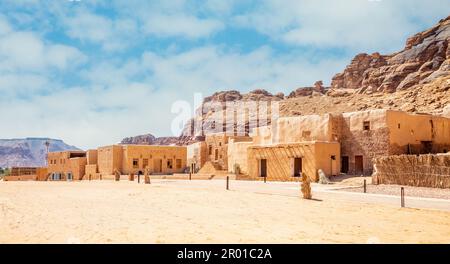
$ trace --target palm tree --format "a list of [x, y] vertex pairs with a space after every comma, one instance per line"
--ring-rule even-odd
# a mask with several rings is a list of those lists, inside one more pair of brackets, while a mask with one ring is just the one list
[[44, 144], [46, 147], [46, 164], [48, 167], [48, 156], [50, 143], [49, 140], [46, 140]]

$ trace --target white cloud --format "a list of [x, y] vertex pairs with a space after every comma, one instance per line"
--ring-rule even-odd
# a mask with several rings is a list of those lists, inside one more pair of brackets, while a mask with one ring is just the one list
[[[235, 51], [228, 51], [219, 46], [205, 46], [179, 53], [162, 55], [147, 51], [139, 58], [120, 63], [107, 60], [94, 65], [80, 74], [90, 85], [55, 90], [48, 94], [35, 96], [26, 100], [5, 101], [0, 106], [0, 113], [15, 113], [14, 115], [0, 114], [0, 123], [17, 123], [12, 129], [2, 131], [1, 137], [47, 136], [61, 138], [71, 144], [84, 148], [89, 148], [116, 143], [125, 137], [146, 133], [152, 133], [159, 136], [171, 136], [171, 122], [177, 116], [171, 113], [172, 104], [178, 100], [186, 100], [192, 105], [194, 93], [199, 92], [206, 96], [218, 90], [237, 89], [247, 91], [258, 88], [263, 88], [273, 92], [283, 91], [287, 92], [301, 85], [309, 85], [331, 73], [333, 68], [343, 66], [345, 62], [337, 60], [330, 60], [314, 63], [296, 56], [278, 55], [269, 47], [263, 47], [247, 54]], [[300, 78], [305, 81], [299, 83]]]
[[33, 32], [25, 31], [13, 31], [10, 26], [6, 21], [3, 21], [3, 27], [10, 29], [0, 36], [0, 56], [1, 60], [0, 65], [0, 72], [5, 71], [9, 72], [16, 71], [40, 71], [45, 70], [49, 67], [53, 67], [59, 69], [65, 69], [69, 61], [74, 65], [82, 62], [86, 60], [86, 57], [76, 48], [64, 45], [45, 43], [38, 35]]
[[202, 37], [206, 37], [217, 31], [221, 30], [224, 26], [221, 22], [216, 20], [210, 19], [200, 19], [194, 16], [185, 15], [181, 14], [169, 15], [161, 15], [153, 14], [155, 15], [150, 15], [145, 24], [144, 32], [150, 34], [155, 35], [161, 37], [184, 37], [193, 39]]
[[354, 52], [369, 51], [392, 52], [401, 48], [404, 44], [407, 37], [420, 30], [419, 25], [437, 23], [439, 19], [447, 16], [450, 5], [450, 1], [438, 0], [424, 1], [420, 0], [406, 1], [393, 1], [339, 0], [319, 1], [309, 0], [264, 0], [259, 7], [235, 16], [232, 20], [235, 25], [254, 29], [269, 36], [275, 40], [281, 40], [288, 44], [304, 46], [312, 46], [316, 48], [346, 48]]
[[98, 44], [106, 51], [117, 51], [133, 44], [133, 40], [138, 35], [137, 28], [137, 24], [135, 20], [126, 18], [122, 19], [112, 19], [92, 13], [88, 10], [83, 9], [78, 11], [73, 15], [63, 19], [63, 23], [67, 29], [67, 34], [72, 38], [81, 40], [82, 42], [86, 42]]
[[10, 32], [11, 31], [11, 27], [10, 26], [6, 19], [4, 17], [0, 16], [0, 36], [1, 36]]
[[[446, 1], [383, 1], [379, 2], [359, 1], [330, 1], [319, 4], [315, 1], [297, 1], [267, 0], [242, 11], [235, 7], [242, 1], [207, 1], [203, 7], [192, 6], [185, 0], [156, 2], [130, 1], [103, 2], [91, 1], [67, 8], [67, 3], [52, 4], [50, 13], [55, 16], [41, 23], [49, 13], [36, 2], [32, 10], [38, 10], [38, 16], [22, 18], [20, 26], [27, 29], [17, 30], [4, 18], [0, 17], [0, 123], [9, 125], [9, 129], [0, 131], [1, 138], [37, 136], [61, 138], [70, 143], [86, 149], [115, 143], [125, 137], [149, 132], [159, 136], [170, 135], [170, 124], [175, 116], [170, 111], [173, 101], [186, 100], [192, 103], [194, 93], [199, 92], [206, 96], [216, 91], [234, 89], [245, 92], [258, 88], [266, 89], [273, 93], [281, 91], [287, 93], [298, 87], [312, 84], [318, 79], [328, 84], [332, 75], [343, 68], [349, 62], [346, 56], [317, 52], [317, 48], [341, 47], [354, 54], [360, 51], [393, 51], [402, 46], [406, 37], [418, 31], [418, 25], [431, 25], [449, 9]], [[210, 36], [226, 28], [245, 27], [269, 36], [272, 43], [281, 44], [281, 49], [265, 46], [236, 51], [226, 43], [216, 43]], [[88, 61], [79, 49], [46, 40], [46, 32], [59, 34], [66, 33], [82, 50], [94, 56]], [[94, 12], [96, 7], [106, 8], [114, 6], [114, 17]], [[181, 40], [200, 40], [196, 46], [184, 45]], [[72, 78], [68, 85], [63, 79], [68, 75]], [[49, 21], [61, 23], [52, 28]], [[172, 36], [175, 41], [160, 40]], [[76, 66], [87, 61], [83, 68]], [[29, 25], [30, 20], [39, 26]], [[143, 46], [150, 43], [156, 46]]]

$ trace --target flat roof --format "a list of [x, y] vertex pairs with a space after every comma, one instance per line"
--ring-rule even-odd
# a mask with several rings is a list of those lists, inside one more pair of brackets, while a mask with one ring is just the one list
[[300, 142], [284, 143], [265, 145], [248, 146], [250, 147], [248, 148], [256, 148], [254, 149], [261, 148], [269, 148], [284, 147], [297, 146], [306, 145], [325, 144], [337, 144], [339, 145], [340, 143], [336, 141], [302, 141]]

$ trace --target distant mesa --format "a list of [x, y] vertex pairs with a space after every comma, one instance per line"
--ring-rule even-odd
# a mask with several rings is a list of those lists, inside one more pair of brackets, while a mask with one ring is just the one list
[[71, 150], [80, 150], [79, 148], [69, 145], [58, 139], [44, 138], [25, 138], [23, 139], [0, 139], [0, 167], [41, 167], [46, 165], [46, 147], [45, 142], [49, 142], [49, 152]]

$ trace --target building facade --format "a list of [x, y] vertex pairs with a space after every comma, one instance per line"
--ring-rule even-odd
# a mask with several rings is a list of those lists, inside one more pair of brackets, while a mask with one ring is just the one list
[[187, 156], [187, 148], [183, 146], [164, 146], [142, 145], [113, 145], [97, 148], [97, 167], [94, 169], [94, 165], [90, 166], [89, 171], [96, 171], [101, 175], [113, 175], [115, 170], [119, 171], [122, 174], [136, 174], [141, 173], [142, 175], [147, 167], [152, 174], [169, 174], [185, 172], [187, 164], [186, 160]]
[[445, 117], [421, 114], [411, 114], [399, 111], [385, 110], [371, 110], [365, 111], [337, 114], [312, 115], [280, 118], [268, 126], [253, 129], [251, 134], [252, 142], [243, 142], [231, 143], [227, 145], [229, 169], [230, 173], [233, 167], [239, 166], [241, 172], [253, 179], [264, 176], [268, 179], [288, 181], [293, 180], [294, 175], [298, 176], [298, 170], [303, 173], [307, 173], [310, 178], [317, 181], [319, 177], [318, 170], [322, 170], [327, 176], [333, 176], [341, 173], [353, 175], [371, 175], [373, 171], [373, 159], [382, 156], [405, 154], [445, 153], [450, 150], [450, 119]]
[[74, 180], [82, 180], [85, 174], [85, 167], [87, 163], [86, 155], [86, 151], [65, 151], [61, 152], [52, 152], [48, 153], [48, 170], [49, 176], [48, 180], [58, 181], [61, 180], [71, 181]]
[[4, 181], [26, 181], [30, 180], [37, 181], [46, 181], [47, 179], [48, 174], [47, 172], [47, 168], [37, 167], [12, 167], [9, 175], [8, 176], [4, 176]]

